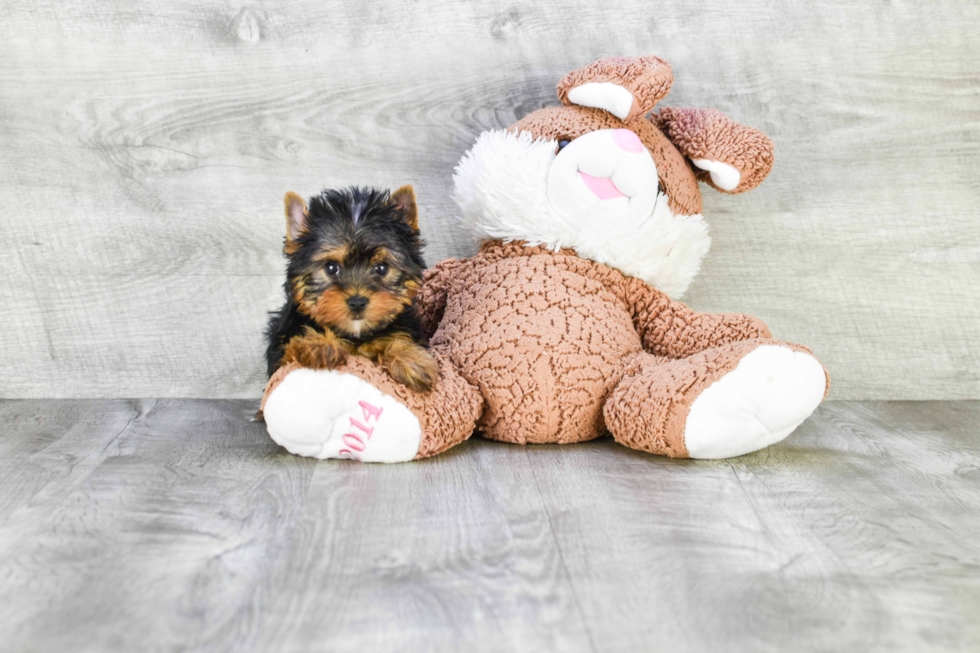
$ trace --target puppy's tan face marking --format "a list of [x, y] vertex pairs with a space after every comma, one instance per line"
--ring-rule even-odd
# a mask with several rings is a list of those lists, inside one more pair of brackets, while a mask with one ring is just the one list
[[300, 310], [323, 327], [334, 329], [340, 334], [355, 338], [389, 324], [410, 306], [421, 285], [403, 269], [404, 258], [388, 247], [381, 246], [366, 250], [349, 243], [327, 244], [310, 257], [311, 264], [293, 280], [292, 295]]
[[376, 250], [374, 254], [371, 258], [369, 262], [373, 266], [378, 265], [382, 263], [387, 263], [391, 257], [391, 255], [387, 248], [381, 247]]
[[337, 263], [342, 264], [349, 253], [349, 248], [347, 244], [341, 244], [326, 247], [315, 253], [312, 258], [315, 262], [322, 262], [333, 261]]

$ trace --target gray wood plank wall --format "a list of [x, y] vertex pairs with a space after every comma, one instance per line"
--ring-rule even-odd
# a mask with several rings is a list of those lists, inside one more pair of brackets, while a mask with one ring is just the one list
[[779, 336], [812, 346], [834, 375], [833, 398], [980, 398], [980, 283], [980, 5], [974, 1], [852, 3], [687, 1], [569, 2], [246, 2], [236, 0], [2, 0], [0, 17], [0, 396], [172, 396], [255, 397], [263, 385], [261, 330], [266, 312], [280, 302], [281, 197], [287, 189], [310, 195], [326, 185], [414, 183], [419, 193], [430, 262], [475, 250], [455, 223], [450, 193], [452, 167], [480, 131], [508, 125], [531, 110], [555, 103], [554, 84], [564, 73], [604, 55], [656, 53], [672, 62], [677, 80], [667, 105], [714, 107], [768, 132], [777, 142], [777, 164], [769, 180], [754, 193], [729, 198], [706, 190], [705, 214], [713, 227], [714, 247], [686, 301], [701, 310], [737, 310], [761, 315]]

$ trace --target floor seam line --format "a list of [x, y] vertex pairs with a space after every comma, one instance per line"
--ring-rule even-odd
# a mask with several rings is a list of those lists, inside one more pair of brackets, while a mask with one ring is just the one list
[[534, 466], [531, 462], [527, 449], [524, 450], [525, 457], [531, 469], [532, 475], [542, 508], [545, 514], [552, 537], [554, 543], [559, 556], [559, 560], [574, 600], [576, 608], [587, 636], [591, 652], [598, 653], [591, 631], [589, 627], [576, 589], [565, 561], [562, 549], [556, 533], [550, 513], [546, 504], [543, 499], [543, 496]]

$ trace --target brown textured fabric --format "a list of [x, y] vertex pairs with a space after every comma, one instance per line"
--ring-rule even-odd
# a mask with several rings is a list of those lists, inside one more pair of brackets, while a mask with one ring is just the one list
[[708, 171], [696, 170], [697, 178], [724, 193], [737, 194], [751, 190], [758, 186], [771, 171], [774, 160], [774, 144], [762, 131], [735, 122], [716, 109], [675, 108], [663, 107], [658, 114], [651, 115], [651, 122], [670, 138], [686, 157], [713, 160], [729, 164], [739, 170], [742, 176], [739, 184], [734, 190], [728, 191], [721, 189], [712, 182]]
[[442, 303], [440, 325], [431, 342], [444, 351], [465, 379], [479, 388], [488, 403], [479, 425], [489, 438], [511, 442], [573, 442], [593, 439], [607, 430], [602, 408], [626, 371], [644, 349], [668, 361], [741, 340], [770, 336], [767, 328], [757, 317], [697, 313], [644, 283], [601, 264], [577, 256], [573, 250], [563, 249], [556, 253], [545, 248], [495, 241], [484, 244], [477, 256], [451, 263], [429, 277], [425, 285], [441, 289], [424, 295]]
[[443, 318], [431, 341], [434, 347], [442, 347], [465, 379], [480, 388], [488, 406], [478, 425], [488, 438], [512, 442], [575, 442], [595, 438], [605, 431], [600, 408], [620, 377], [624, 358], [643, 350], [630, 311], [615, 287], [622, 275], [610, 268], [575, 256], [569, 249], [556, 254], [545, 249], [514, 243], [505, 246], [499, 242], [485, 244], [479, 253], [454, 269], [455, 283], [445, 307]]
[[619, 57], [602, 59], [568, 74], [557, 85], [558, 97], [564, 105], [570, 105], [567, 95], [570, 90], [585, 83], [595, 83], [612, 82], [629, 90], [633, 96], [633, 103], [630, 111], [626, 118], [626, 122], [630, 122], [649, 113], [661, 99], [668, 94], [673, 82], [672, 70], [667, 62], [655, 56]]
[[599, 129], [629, 129], [638, 135], [641, 141], [650, 152], [656, 166], [658, 178], [670, 200], [670, 207], [676, 214], [693, 215], [701, 212], [702, 200], [695, 172], [692, 166], [674, 144], [651, 122], [642, 118], [626, 123], [602, 109], [574, 106], [543, 108], [526, 116], [507, 129], [513, 132], [528, 131], [535, 137], [559, 140], [566, 139], [570, 140]]
[[671, 358], [683, 358], [720, 345], [756, 338], [771, 338], [771, 333], [763, 321], [757, 317], [740, 314], [721, 314], [697, 313], [682, 303], [671, 300], [668, 296], [636, 278], [624, 277], [625, 294], [624, 301], [634, 308], [636, 326], [646, 351]]
[[[483, 409], [483, 400], [478, 390], [466, 382], [456, 371], [441, 352], [434, 350], [434, 354], [440, 365], [440, 378], [433, 390], [427, 394], [418, 394], [395, 382], [379, 366], [364, 358], [352, 357], [336, 371], [354, 375], [366, 381], [384, 393], [393, 396], [406, 406], [418, 418], [422, 432], [422, 437], [416, 460], [438, 454], [470, 437], [474, 431], [476, 421]], [[266, 386], [261, 405], [263, 412], [268, 398], [289, 373], [300, 367], [294, 363], [282, 367], [271, 377]]]
[[423, 273], [423, 285], [415, 299], [415, 307], [420, 318], [422, 335], [425, 341], [430, 340], [442, 319], [448, 295], [452, 291], [455, 280], [455, 272], [464, 262], [460, 260], [453, 258], [441, 261]]

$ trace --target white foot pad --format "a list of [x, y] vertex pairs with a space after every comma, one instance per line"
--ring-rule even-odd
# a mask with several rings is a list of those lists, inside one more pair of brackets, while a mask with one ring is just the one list
[[785, 438], [811, 414], [823, 399], [826, 386], [825, 371], [812, 355], [776, 345], [765, 345], [754, 350], [741, 359], [734, 369], [705, 389], [693, 403], [685, 427], [685, 444], [691, 458], [716, 459], [738, 456], [764, 448]]
[[393, 397], [385, 394], [364, 380], [346, 373], [324, 370], [299, 369], [292, 372], [279, 384], [268, 398], [263, 412], [269, 434], [274, 441], [292, 453], [321, 459], [342, 458], [370, 462], [402, 462], [414, 459], [419, 449], [421, 430], [418, 420], [410, 410]]
[[737, 169], [730, 165], [722, 162], [704, 159], [691, 159], [691, 162], [698, 168], [709, 171], [712, 182], [720, 188], [727, 191], [731, 191], [737, 188], [741, 179], [741, 173]]

